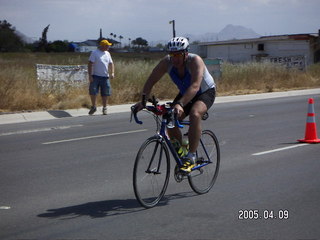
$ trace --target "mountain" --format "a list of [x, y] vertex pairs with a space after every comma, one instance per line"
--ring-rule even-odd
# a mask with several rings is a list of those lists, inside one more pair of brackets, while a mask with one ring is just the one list
[[255, 32], [251, 29], [241, 26], [237, 26], [229, 24], [223, 29], [219, 32], [218, 36], [219, 40], [241, 39], [256, 38], [260, 37], [260, 35]]
[[227, 26], [223, 28], [220, 32], [216, 33], [207, 33], [199, 35], [189, 34], [185, 34], [184, 36], [188, 37], [190, 41], [191, 42], [198, 41], [203, 42], [216, 41], [220, 41], [236, 39], [242, 39], [257, 38], [261, 36], [251, 29], [241, 26], [234, 25], [230, 24], [227, 25]]

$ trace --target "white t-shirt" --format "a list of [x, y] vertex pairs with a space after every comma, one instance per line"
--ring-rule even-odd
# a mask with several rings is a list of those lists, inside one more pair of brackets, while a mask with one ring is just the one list
[[113, 63], [110, 53], [107, 51], [102, 51], [99, 49], [95, 49], [97, 50], [92, 51], [90, 57], [89, 56], [89, 61], [93, 63], [93, 68], [92, 75], [95, 75], [103, 77], [109, 77], [108, 68], [109, 64], [112, 63]]

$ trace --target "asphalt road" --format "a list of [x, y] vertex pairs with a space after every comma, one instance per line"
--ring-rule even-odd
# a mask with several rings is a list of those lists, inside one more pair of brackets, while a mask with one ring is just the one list
[[[129, 113], [112, 114], [107, 116], [88, 116], [14, 124], [0, 125], [0, 239], [39, 239], [43, 240], [70, 239], [315, 239], [320, 237], [320, 209], [319, 205], [320, 193], [320, 144], [298, 144], [296, 140], [304, 137], [308, 98], [315, 97], [315, 112], [320, 114], [320, 96], [315, 96], [301, 96], [229, 103], [218, 103], [210, 112], [210, 118], [204, 122], [204, 127], [213, 130], [219, 139], [221, 147], [221, 167], [216, 184], [208, 194], [199, 196], [193, 193], [187, 182], [176, 183], [172, 175], [165, 198], [157, 207], [147, 210], [139, 206], [134, 196], [132, 185], [132, 172], [135, 156], [139, 147], [143, 141], [154, 133], [153, 122], [149, 116], [141, 115], [144, 124], [140, 126], [134, 123], [129, 123]], [[247, 219], [253, 217], [258, 213], [258, 219]]]

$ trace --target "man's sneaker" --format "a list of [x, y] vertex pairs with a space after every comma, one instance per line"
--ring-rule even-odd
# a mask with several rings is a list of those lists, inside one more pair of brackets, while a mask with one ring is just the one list
[[103, 110], [102, 111], [103, 115], [107, 115], [107, 108], [105, 107], [101, 109]]
[[91, 106], [89, 113], [89, 115], [93, 115], [96, 111], [96, 107], [95, 106]]

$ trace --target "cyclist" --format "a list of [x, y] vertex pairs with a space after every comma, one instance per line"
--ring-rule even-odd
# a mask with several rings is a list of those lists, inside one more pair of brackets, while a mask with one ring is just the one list
[[[168, 73], [172, 80], [178, 88], [179, 92], [173, 102], [173, 109], [177, 114], [180, 121], [189, 115], [190, 125], [188, 134], [189, 144], [189, 151], [184, 158], [185, 164], [189, 169], [194, 166], [196, 158], [196, 152], [200, 139], [202, 130], [201, 121], [203, 116], [213, 104], [215, 99], [215, 83], [213, 78], [208, 71], [201, 57], [197, 55], [188, 52], [189, 47], [189, 43], [187, 39], [183, 37], [174, 37], [168, 42], [167, 47], [168, 55], [163, 58], [155, 67], [145, 83], [141, 94], [146, 96], [142, 99], [147, 99], [154, 85], [162, 78], [164, 74]], [[182, 144], [182, 133], [178, 127], [173, 128], [168, 130], [169, 139], [176, 139]], [[135, 106], [135, 111], [140, 111], [145, 103], [139, 102]]]

